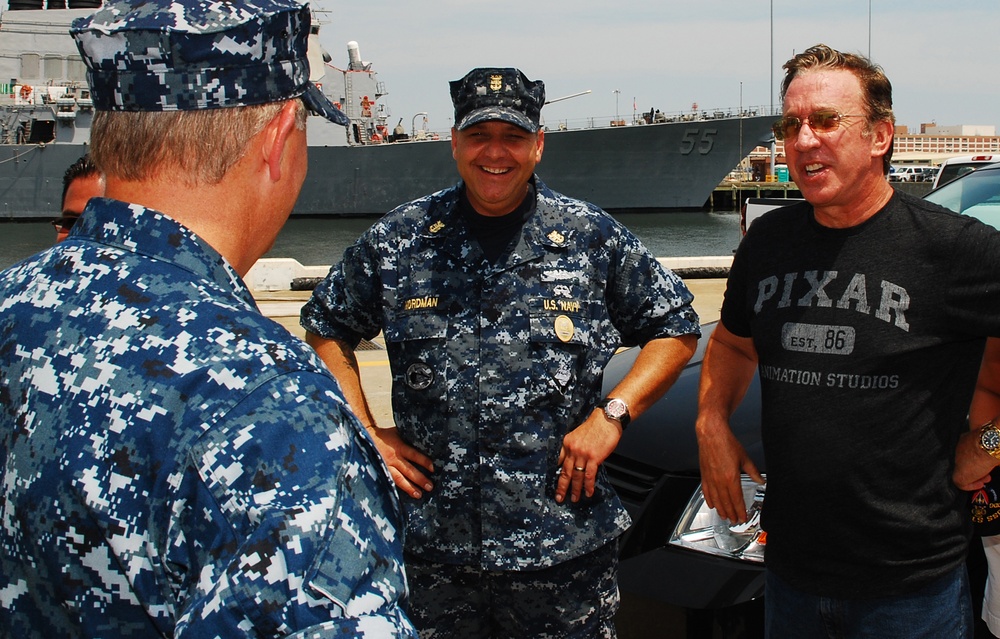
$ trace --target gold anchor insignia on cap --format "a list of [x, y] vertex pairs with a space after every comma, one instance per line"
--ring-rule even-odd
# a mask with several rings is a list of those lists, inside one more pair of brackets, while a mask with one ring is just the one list
[[491, 91], [497, 92], [501, 90], [502, 86], [502, 75], [491, 75], [489, 79], [489, 87]]
[[564, 234], [559, 231], [554, 229], [547, 236], [548, 239], [555, 244], [560, 246], [564, 244], [566, 239]]
[[443, 221], [438, 220], [433, 223], [429, 228], [429, 232], [435, 234], [439, 232], [445, 228]]
[[575, 331], [575, 327], [571, 318], [566, 315], [560, 315], [555, 318], [554, 325], [556, 336], [563, 342], [569, 342], [572, 338]]

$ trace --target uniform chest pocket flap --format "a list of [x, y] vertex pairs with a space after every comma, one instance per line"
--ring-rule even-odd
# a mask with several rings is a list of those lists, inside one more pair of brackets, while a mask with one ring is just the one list
[[399, 343], [417, 340], [424, 340], [443, 339], [447, 337], [448, 325], [447, 317], [433, 313], [423, 312], [399, 314], [394, 321], [389, 322], [384, 331], [385, 338], [387, 342]]

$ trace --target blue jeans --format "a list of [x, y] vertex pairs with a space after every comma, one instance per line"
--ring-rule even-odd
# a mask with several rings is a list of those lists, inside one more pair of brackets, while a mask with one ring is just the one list
[[765, 590], [765, 620], [766, 638], [772, 639], [973, 639], [973, 622], [968, 578], [964, 564], [947, 575], [912, 593], [871, 599], [838, 599], [810, 595], [794, 588], [769, 571], [766, 575]]

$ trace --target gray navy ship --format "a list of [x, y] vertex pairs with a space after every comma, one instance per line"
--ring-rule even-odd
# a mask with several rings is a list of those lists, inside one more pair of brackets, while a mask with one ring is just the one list
[[[590, 121], [578, 128], [564, 122], [543, 124], [546, 129], [545, 152], [536, 172], [554, 190], [595, 203], [608, 211], [629, 211], [702, 208], [714, 188], [757, 145], [767, 143], [774, 118], [760, 109], [735, 112], [696, 112], [670, 116], [651, 112], [635, 123], [612, 119]], [[86, 81], [86, 69], [68, 33], [70, 22], [99, 8], [100, 0], [12, 0], [0, 17], [0, 219], [50, 218], [59, 213], [63, 171], [87, 150], [93, 107]], [[400, 117], [394, 126], [387, 105], [381, 101], [388, 93], [370, 63], [362, 60], [357, 43], [349, 42], [347, 68], [337, 68], [319, 43], [319, 27], [314, 24], [309, 51], [313, 79], [352, 120], [346, 130], [319, 118], [309, 119], [309, 172], [293, 214], [338, 216], [380, 214], [404, 202], [453, 185], [458, 179], [447, 134], [413, 128], [407, 133]]]

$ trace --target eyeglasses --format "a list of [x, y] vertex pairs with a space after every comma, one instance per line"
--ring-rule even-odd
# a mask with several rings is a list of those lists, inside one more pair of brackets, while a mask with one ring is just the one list
[[[813, 131], [826, 133], [836, 130], [844, 118], [857, 117], [867, 117], [862, 115], [850, 114], [842, 114], [832, 109], [816, 110], [805, 118]], [[777, 140], [792, 139], [796, 138], [803, 123], [802, 119], [795, 117], [784, 117], [773, 124], [772, 129]]]
[[68, 232], [72, 228], [79, 218], [78, 216], [67, 216], [54, 219], [50, 222], [57, 231], [64, 231]]

